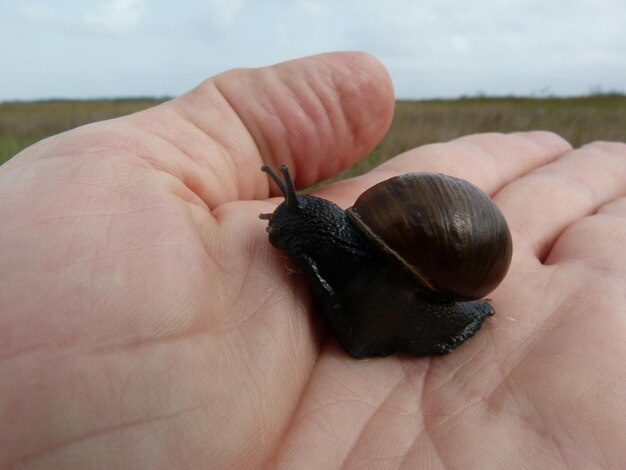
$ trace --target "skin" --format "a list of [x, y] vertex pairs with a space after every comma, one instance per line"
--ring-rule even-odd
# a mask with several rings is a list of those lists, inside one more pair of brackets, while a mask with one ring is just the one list
[[306, 58], [262, 69], [230, 71], [212, 78], [181, 97], [137, 114], [80, 128], [37, 143], [0, 168], [0, 423], [0, 468], [441, 468], [620, 468], [626, 460], [626, 180], [626, 145], [596, 142], [574, 151], [561, 137], [545, 132], [476, 135], [410, 150], [364, 176], [330, 186], [316, 192], [346, 207], [367, 187], [390, 176], [416, 170], [440, 171], [470, 180], [491, 195], [510, 223], [515, 252], [507, 279], [489, 296], [497, 312], [477, 335], [448, 356], [431, 358], [394, 357], [358, 361], [345, 355], [311, 311], [304, 282], [269, 243], [258, 213], [271, 212], [279, 201], [260, 165], [286, 162], [302, 188], [349, 166], [376, 144], [389, 126], [393, 110], [393, 93], [388, 74], [376, 59], [360, 53], [335, 53]]

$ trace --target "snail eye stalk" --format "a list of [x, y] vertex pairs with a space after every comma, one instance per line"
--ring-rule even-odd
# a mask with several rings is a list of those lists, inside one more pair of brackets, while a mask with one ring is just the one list
[[285, 198], [287, 197], [287, 190], [285, 184], [280, 178], [276, 172], [270, 167], [267, 165], [262, 165], [261, 170], [269, 175], [278, 187]]
[[294, 184], [289, 172], [288, 168], [286, 164], [282, 163], [278, 167], [282, 174], [283, 174], [286, 191], [285, 196], [289, 210], [293, 213], [299, 212], [299, 206], [298, 199]]
[[[289, 211], [295, 214], [299, 212], [299, 202], [294, 183], [289, 173], [289, 170], [286, 164], [282, 163], [278, 168], [284, 177], [284, 182], [280, 177], [272, 168], [267, 165], [262, 166], [261, 170], [269, 175], [279, 188], [285, 198]], [[266, 220], [266, 215], [262, 214], [261, 219]]]

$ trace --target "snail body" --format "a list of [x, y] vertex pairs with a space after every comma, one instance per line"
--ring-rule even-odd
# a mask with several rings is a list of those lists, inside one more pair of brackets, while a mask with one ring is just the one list
[[285, 164], [279, 166], [283, 179], [267, 165], [262, 168], [278, 185], [286, 200], [271, 214], [261, 214], [260, 218], [268, 220], [269, 241], [274, 247], [285, 252], [307, 279], [315, 307], [322, 315], [345, 350], [357, 358], [403, 353], [417, 356], [446, 354], [479, 330], [486, 317], [495, 312], [483, 297], [494, 289], [506, 275], [512, 255], [511, 236], [505, 219], [490, 198], [470, 182], [437, 173], [411, 173], [386, 180], [365, 191], [350, 208], [344, 210], [330, 201], [314, 196], [297, 194]]

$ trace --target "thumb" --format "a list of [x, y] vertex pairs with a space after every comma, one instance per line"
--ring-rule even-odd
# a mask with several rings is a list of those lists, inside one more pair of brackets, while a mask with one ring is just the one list
[[288, 163], [299, 187], [306, 186], [331, 176], [348, 167], [374, 147], [384, 135], [390, 125], [394, 106], [393, 91], [389, 74], [378, 60], [366, 53], [330, 53], [287, 62], [271, 67], [247, 71], [236, 70], [217, 76], [213, 81], [241, 120], [246, 132], [252, 137], [257, 151], [242, 163], [250, 166], [257, 176], [260, 158], [266, 163], [274, 166], [282, 162]]
[[[191, 159], [198, 164], [194, 175], [182, 176], [185, 181], [196, 181], [196, 192], [212, 208], [224, 202], [241, 199], [263, 199], [269, 196], [268, 178], [259, 170], [263, 162], [273, 166], [283, 162], [287, 163], [298, 187], [305, 187], [345, 169], [373, 148], [387, 132], [393, 114], [394, 98], [390, 77], [383, 65], [371, 55], [357, 52], [340, 52], [323, 54], [256, 69], [235, 69], [213, 77], [171, 103], [185, 119], [195, 123], [212, 141], [203, 145]], [[212, 145], [219, 151], [208, 152]]]

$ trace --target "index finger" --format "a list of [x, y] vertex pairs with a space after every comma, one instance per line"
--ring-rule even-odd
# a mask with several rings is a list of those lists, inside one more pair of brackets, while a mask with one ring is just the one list
[[473, 183], [492, 196], [508, 184], [540, 167], [556, 160], [572, 148], [565, 140], [553, 133], [541, 131], [519, 133], [507, 134], [488, 133], [467, 136], [445, 143], [431, 144], [410, 150], [388, 161], [364, 175], [320, 189], [315, 193], [332, 200], [345, 207], [351, 205], [359, 194], [375, 184], [393, 176], [414, 171], [428, 171], [439, 172], [465, 179]]

